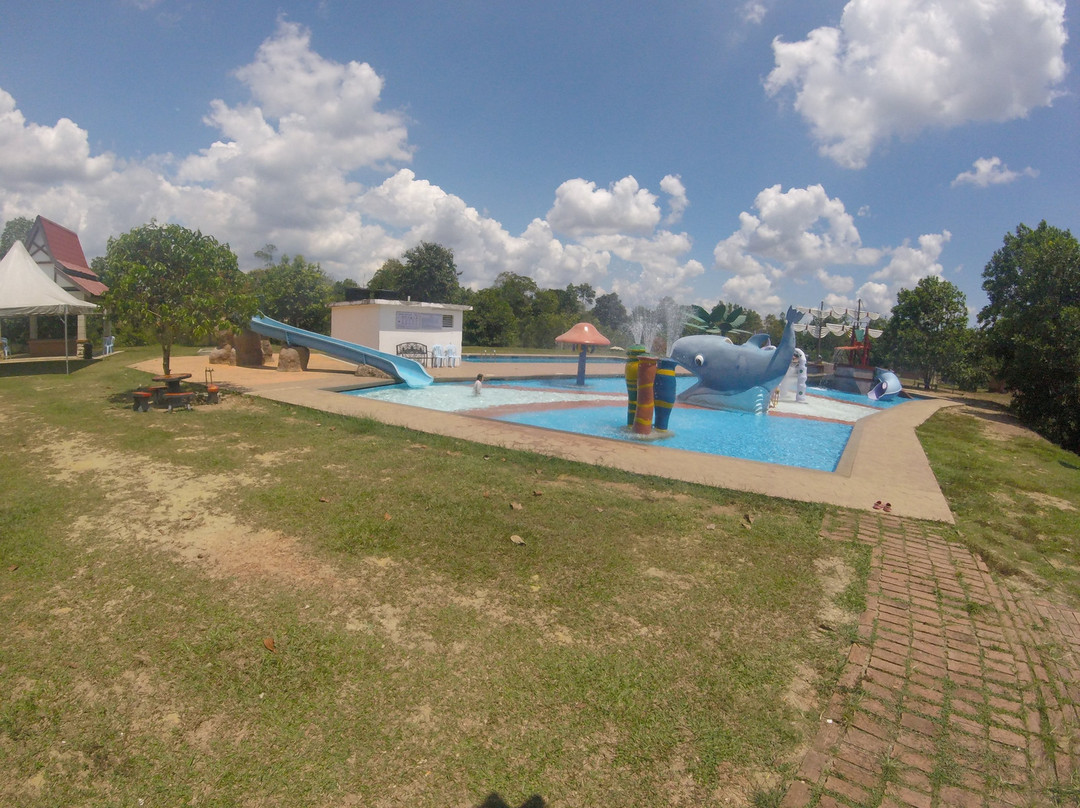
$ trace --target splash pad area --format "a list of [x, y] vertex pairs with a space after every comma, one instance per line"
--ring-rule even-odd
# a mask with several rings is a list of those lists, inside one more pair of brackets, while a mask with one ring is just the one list
[[[862, 397], [813, 388], [804, 403], [783, 400], [767, 415], [675, 405], [669, 431], [653, 431], [648, 443], [671, 449], [830, 472], [837, 469], [857, 420], [900, 404], [900, 400], [876, 403]], [[624, 378], [591, 376], [582, 388], [572, 378], [508, 379], [485, 382], [481, 396], [474, 396], [471, 383], [439, 383], [419, 390], [400, 385], [345, 391], [349, 395], [441, 412], [472, 416], [579, 435], [632, 442], [642, 442], [626, 425], [627, 392]], [[680, 393], [694, 384], [692, 376], [677, 376], [676, 383]]]
[[[450, 412], [442, 412], [341, 393], [358, 387], [354, 364], [313, 352], [307, 373], [275, 373], [276, 357], [260, 368], [216, 365], [214, 380], [252, 396], [347, 417], [370, 418], [392, 426], [469, 441], [498, 449], [525, 451], [645, 475], [811, 503], [824, 503], [871, 512], [875, 500], [891, 501], [894, 515], [952, 523], [953, 517], [914, 430], [937, 410], [955, 403], [933, 396], [906, 402], [854, 422], [841, 459], [833, 472], [669, 448], [664, 440], [647, 443], [599, 438]], [[469, 367], [437, 368], [431, 371], [438, 381], [471, 381], [477, 372], [514, 383], [537, 375], [537, 364], [475, 363]], [[207, 365], [206, 356], [173, 356], [173, 371], [201, 375]], [[571, 361], [545, 366], [545, 375], [560, 375], [568, 388], [574, 384], [574, 367]], [[152, 374], [160, 372], [160, 358], [132, 366]], [[670, 426], [678, 433], [682, 405], [677, 405]], [[195, 417], [210, 417], [217, 409], [196, 409]], [[762, 420], [782, 420], [770, 414]], [[493, 385], [485, 384], [484, 397]]]

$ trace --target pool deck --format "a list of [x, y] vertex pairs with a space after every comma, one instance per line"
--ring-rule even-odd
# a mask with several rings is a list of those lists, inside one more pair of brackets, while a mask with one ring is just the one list
[[[822, 502], [871, 512], [875, 502], [889, 502], [895, 516], [951, 523], [955, 521], [914, 430], [940, 408], [954, 405], [948, 400], [930, 398], [910, 402], [858, 420], [835, 472], [827, 472], [669, 449], [654, 443], [640, 444], [565, 433], [460, 414], [437, 412], [358, 397], [340, 395], [338, 391], [364, 386], [373, 380], [353, 375], [355, 365], [312, 352], [307, 373], [285, 373], [276, 371], [276, 357], [262, 368], [209, 365], [205, 356], [172, 357], [171, 370], [192, 373], [191, 382], [202, 381], [205, 367], [212, 367], [214, 382], [243, 389], [246, 394], [345, 416], [370, 417], [385, 423], [509, 449], [526, 451], [633, 472], [805, 502]], [[436, 380], [472, 381], [479, 372], [489, 379], [576, 375], [576, 358], [563, 363], [462, 362], [458, 367], [428, 369]], [[589, 376], [621, 375], [620, 365], [589, 365]], [[159, 359], [136, 364], [135, 368], [154, 373], [161, 372]]]

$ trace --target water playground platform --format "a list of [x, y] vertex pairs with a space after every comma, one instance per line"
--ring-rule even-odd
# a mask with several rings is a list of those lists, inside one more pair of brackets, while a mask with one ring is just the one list
[[[354, 375], [355, 365], [313, 352], [306, 373], [282, 373], [276, 371], [276, 357], [260, 368], [214, 365], [214, 381], [259, 397], [340, 415], [371, 418], [388, 424], [507, 449], [525, 451], [632, 472], [804, 502], [822, 503], [870, 511], [877, 502], [889, 502], [896, 516], [952, 523], [953, 517], [914, 430], [949, 401], [935, 398], [917, 399], [857, 421], [836, 470], [828, 472], [670, 449], [657, 442], [643, 443], [605, 439], [492, 420], [474, 415], [438, 412], [339, 393], [374, 383]], [[574, 377], [577, 371], [576, 356], [562, 363], [464, 361], [457, 367], [428, 369], [437, 381], [471, 381], [480, 372], [487, 378], [511, 379], [544, 376]], [[172, 357], [172, 370], [200, 377], [207, 365], [206, 356]], [[589, 364], [588, 375], [622, 375], [619, 363]], [[160, 368], [160, 359], [134, 366], [155, 374]]]

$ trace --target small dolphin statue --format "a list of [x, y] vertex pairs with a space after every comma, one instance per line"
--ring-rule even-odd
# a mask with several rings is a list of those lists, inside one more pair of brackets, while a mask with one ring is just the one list
[[866, 395], [872, 400], [887, 400], [892, 398], [902, 392], [902, 385], [899, 379], [894, 372], [884, 368], [877, 368], [875, 371], [875, 385]]
[[783, 379], [791, 363], [795, 348], [794, 326], [802, 317], [795, 308], [789, 308], [784, 332], [779, 346], [770, 346], [767, 334], [755, 334], [743, 345], [735, 345], [725, 337], [717, 335], [696, 335], [679, 338], [671, 348], [671, 358], [696, 376], [698, 383], [677, 397], [680, 402], [715, 409], [732, 409], [758, 413], [767, 413], [770, 396]]

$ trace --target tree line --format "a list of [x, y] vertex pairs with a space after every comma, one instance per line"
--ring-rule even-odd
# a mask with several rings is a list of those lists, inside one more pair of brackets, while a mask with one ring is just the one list
[[[937, 276], [924, 277], [913, 289], [901, 289], [870, 355], [873, 364], [916, 372], [925, 388], [946, 380], [967, 391], [995, 384], [1012, 393], [1012, 408], [1022, 421], [1065, 448], [1080, 451], [1080, 244], [1071, 233], [1042, 222], [1035, 228], [1020, 224], [984, 266], [982, 287], [989, 301], [970, 328], [966, 297], [957, 286]], [[265, 265], [244, 274], [228, 244], [178, 225], [152, 222], [109, 240], [106, 254], [91, 263], [110, 289], [103, 300], [125, 343], [159, 342], [166, 374], [172, 345], [210, 337], [217, 329], [243, 327], [256, 310], [300, 328], [328, 334], [330, 302], [344, 300], [354, 280], [335, 281], [301, 255], [280, 255], [271, 243], [255, 253]], [[664, 298], [653, 308], [626, 308], [615, 292], [600, 295], [586, 282], [545, 290], [527, 276], [504, 271], [489, 288], [474, 290], [461, 287], [452, 249], [426, 241], [383, 263], [368, 285], [419, 301], [470, 305], [462, 339], [467, 346], [553, 348], [555, 338], [580, 320], [593, 323], [616, 345], [644, 344], [647, 349], [663, 353], [684, 333], [717, 333], [737, 341], [752, 333], [767, 332], [777, 341], [785, 325], [781, 314], [761, 314], [721, 300], [710, 310]], [[797, 343], [810, 356], [827, 358], [844, 337], [798, 334]], [[28, 231], [29, 220], [21, 217], [8, 221], [0, 238], [0, 257]]]

